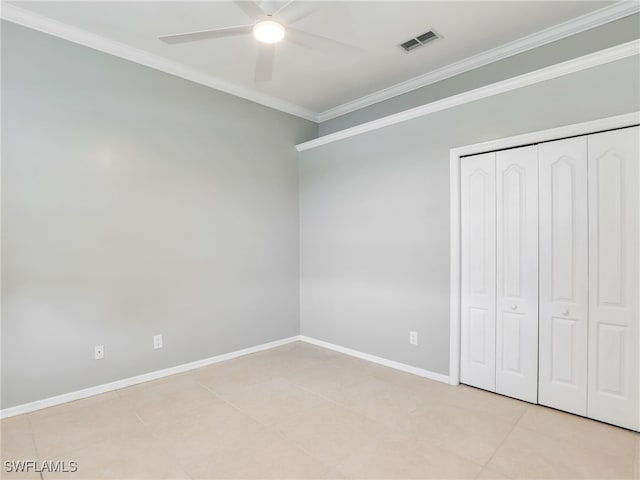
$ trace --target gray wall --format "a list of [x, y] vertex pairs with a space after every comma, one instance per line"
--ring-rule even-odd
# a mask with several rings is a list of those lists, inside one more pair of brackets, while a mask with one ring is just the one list
[[[640, 66], [634, 57], [464, 105], [315, 148], [300, 153], [301, 334], [439, 373], [448, 374], [449, 332], [449, 245], [449, 148], [640, 110]], [[419, 346], [409, 346], [409, 330], [419, 331]]]
[[[294, 144], [317, 136], [316, 124], [132, 63], [8, 23], [2, 23], [2, 402], [3, 408], [299, 334], [298, 253], [298, 162]], [[93, 346], [105, 344], [105, 360], [93, 361]], [[152, 335], [163, 333], [165, 348], [152, 350]]]
[[551, 65], [640, 38], [640, 14], [635, 14], [601, 26], [493, 63], [424, 87], [321, 123], [319, 127], [319, 134], [324, 135], [450, 96]]

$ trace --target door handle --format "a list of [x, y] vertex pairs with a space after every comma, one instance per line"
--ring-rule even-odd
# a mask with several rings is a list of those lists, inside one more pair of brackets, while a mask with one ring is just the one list
[[512, 309], [510, 310], [517, 310], [518, 306], [516, 304], [512, 304], [510, 308]]
[[568, 309], [565, 309], [561, 311], [562, 315], [566, 316], [570, 314], [568, 313], [570, 313]]

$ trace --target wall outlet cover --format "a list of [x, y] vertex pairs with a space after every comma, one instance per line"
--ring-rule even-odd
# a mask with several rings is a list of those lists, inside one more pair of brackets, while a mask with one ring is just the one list
[[94, 359], [96, 360], [100, 360], [104, 358], [104, 345], [96, 345], [94, 348]]

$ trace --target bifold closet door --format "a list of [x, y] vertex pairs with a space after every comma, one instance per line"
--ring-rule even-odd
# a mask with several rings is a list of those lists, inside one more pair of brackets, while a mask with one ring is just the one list
[[496, 249], [495, 152], [462, 158], [461, 165], [461, 340], [461, 365], [460, 374], [461, 382], [495, 392], [495, 345], [496, 333], [495, 329], [496, 309]]
[[640, 234], [640, 193], [640, 128], [634, 127], [588, 135], [589, 201], [589, 298], [588, 417], [640, 431], [640, 317], [639, 301], [640, 291]]
[[496, 152], [497, 255], [496, 352], [496, 392], [534, 403], [537, 399], [538, 367], [538, 163], [536, 146], [530, 146]]
[[587, 137], [583, 136], [540, 144], [538, 148], [539, 165], [540, 207], [540, 282], [539, 403], [583, 416], [587, 414], [587, 351], [588, 319], [588, 261], [587, 232], [588, 224], [587, 203]]

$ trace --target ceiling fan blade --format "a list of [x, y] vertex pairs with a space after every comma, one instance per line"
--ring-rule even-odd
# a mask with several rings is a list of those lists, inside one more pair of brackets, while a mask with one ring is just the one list
[[279, 0], [259, 0], [259, 6], [263, 11], [266, 14], [270, 16], [274, 16], [276, 12], [281, 8], [279, 6], [282, 2]]
[[276, 17], [280, 14], [291, 5], [294, 1], [295, 0], [289, 0], [282, 6], [273, 13], [272, 12], [272, 16]]
[[352, 45], [347, 44], [322, 36], [290, 27], [287, 27], [286, 31], [287, 33], [285, 39], [306, 48], [317, 50], [321, 50], [325, 49], [334, 51], [336, 50], [356, 52], [361, 52], [361, 49]]
[[316, 12], [320, 8], [322, 7], [322, 2], [298, 1], [291, 0], [278, 11], [274, 16], [275, 17], [286, 25], [291, 25]]
[[158, 37], [164, 42], [170, 44], [176, 44], [203, 40], [215, 38], [221, 38], [239, 35], [251, 32], [254, 25], [250, 24], [251, 25], [246, 25], [227, 27], [215, 29], [169, 35]]
[[255, 1], [239, 0], [233, 0], [233, 3], [247, 15], [250, 19], [256, 20], [263, 17], [265, 13]]
[[256, 62], [255, 81], [260, 82], [270, 81], [272, 77], [275, 50], [276, 46], [273, 44], [258, 43], [258, 50]]

